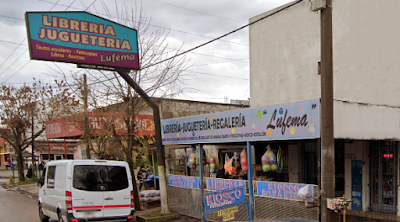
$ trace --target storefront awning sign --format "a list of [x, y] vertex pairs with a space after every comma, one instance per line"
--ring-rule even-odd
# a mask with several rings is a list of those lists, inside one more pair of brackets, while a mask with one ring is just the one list
[[173, 144], [213, 143], [224, 142], [268, 141], [275, 140], [308, 139], [320, 137], [319, 118], [320, 100], [316, 99], [292, 103], [253, 108], [243, 109], [233, 111], [182, 118], [170, 119], [161, 121], [162, 133], [162, 140], [164, 145]]

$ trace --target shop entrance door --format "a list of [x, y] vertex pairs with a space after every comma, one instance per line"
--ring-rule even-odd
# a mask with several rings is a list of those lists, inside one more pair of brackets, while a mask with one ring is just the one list
[[396, 213], [396, 199], [397, 195], [396, 190], [396, 178], [397, 173], [396, 162], [396, 154], [397, 142], [391, 141], [370, 141], [371, 155], [371, 167], [372, 165], [371, 174], [371, 205], [372, 211], [388, 213]]

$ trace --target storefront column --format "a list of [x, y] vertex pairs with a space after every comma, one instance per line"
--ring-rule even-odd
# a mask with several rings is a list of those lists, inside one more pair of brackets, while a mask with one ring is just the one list
[[204, 193], [203, 176], [203, 171], [202, 152], [202, 145], [200, 144], [198, 145], [199, 155], [199, 164], [200, 170], [199, 168], [200, 178], [200, 186], [201, 202], [200, 207], [201, 205], [201, 219], [203, 222], [205, 221], [204, 206], [203, 201]]
[[247, 141], [247, 158], [248, 164], [247, 162], [248, 170], [248, 181], [249, 199], [249, 217], [250, 221], [253, 221], [253, 212], [254, 207], [253, 194], [252, 173], [252, 155], [250, 143], [251, 142]]

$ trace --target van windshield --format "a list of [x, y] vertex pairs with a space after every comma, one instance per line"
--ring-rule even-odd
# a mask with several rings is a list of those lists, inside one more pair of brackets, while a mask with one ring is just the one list
[[75, 165], [73, 173], [73, 188], [86, 191], [115, 191], [124, 189], [128, 188], [128, 180], [126, 170], [126, 168], [122, 166], [86, 165]]

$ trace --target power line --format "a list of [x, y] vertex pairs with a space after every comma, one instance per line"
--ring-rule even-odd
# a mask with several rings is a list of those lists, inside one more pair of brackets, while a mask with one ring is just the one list
[[15, 72], [8, 78], [3, 82], [6, 82], [21, 70], [27, 65], [28, 65], [31, 60], [27, 60], [29, 61], [27, 62]]
[[[0, 40], [0, 42], [5, 42], [6, 43], [19, 45], [20, 43], [13, 42], [4, 40]], [[28, 45], [25, 44], [20, 44], [26, 46]], [[3, 61], [3, 63], [4, 63], [4, 62]], [[0, 66], [1, 66], [1, 65], [0, 64]]]
[[50, 11], [58, 4], [60, 0], [58, 0], [52, 7], [49, 11]]
[[91, 7], [97, 0], [94, 0], [89, 6], [85, 8], [85, 11], [87, 11], [87, 9]]
[[19, 20], [26, 21], [23, 19], [21, 19], [9, 16], [1, 15], [0, 16], [1, 17], [5, 17], [6, 18]]
[[[247, 61], [242, 61], [244, 60], [248, 60], [248, 58], [246, 59], [233, 59], [219, 56], [208, 54], [194, 52], [190, 52], [190, 53], [199, 55], [204, 56], [217, 58], [222, 59], [228, 60], [230, 62], [239, 62], [250, 63]], [[20, 45], [19, 44], [14, 42], [4, 40], [0, 40], [0, 42], [4, 42], [12, 44], [16, 44]], [[179, 49], [168, 48], [166, 49], [175, 50], [179, 51], [177, 50]], [[27, 44], [21, 44], [21, 45], [28, 46]], [[225, 61], [223, 62], [218, 62], [221, 63], [227, 62]], [[209, 65], [207, 64], [206, 64], [204, 65]]]
[[156, 2], [160, 3], [174, 7], [180, 8], [186, 10], [195, 12], [207, 15], [214, 17], [223, 19], [232, 21], [240, 23], [242, 22], [232, 19], [226, 18], [219, 16], [214, 15], [207, 13], [191, 9], [183, 7], [168, 3], [155, 0], [151, 0], [154, 2]]
[[[13, 51], [6, 59], [7, 60], [4, 60], [0, 66], [11, 57], [16, 50], [27, 38], [26, 36], [22, 41]], [[5, 82], [15, 75], [16, 74], [32, 60], [30, 60], [20, 68], [17, 72], [13, 73], [10, 77], [5, 80]], [[0, 74], [1, 75], [11, 67], [25, 52], [29, 50], [27, 49], [4, 71]], [[60, 0], [58, 0], [49, 11], [50, 11], [57, 5]], [[72, 0], [74, 1], [64, 10], [66, 11], [76, 0]], [[13, 18], [9, 16], [7, 16], [5, 17], [11, 18]]]
[[[153, 25], [149, 23], [148, 25], [154, 27], [162, 29], [169, 30], [186, 34], [191, 35], [197, 36], [210, 39], [213, 39], [213, 37], [206, 36], [198, 34], [186, 32], [184, 31], [173, 29], [160, 26], [154, 25]], [[222, 41], [245, 46], [249, 46], [246, 44], [245, 44], [234, 42], [227, 40], [220, 40]], [[38, 0], [36, 1], [46, 2], [44, 3], [55, 4], [52, 2], [50, 2], [46, 0]], [[131, 22], [135, 22], [133, 20], [127, 19], [122, 19], [123, 20]], [[108, 16], [107, 14], [101, 13], [96, 13], [99, 15]], [[83, 9], [71, 6], [71, 8], [73, 8], [79, 10], [83, 10]], [[66, 7], [66, 5], [57, 3], [57, 5]], [[111, 18], [114, 18], [121, 19], [117, 17], [116, 16], [112, 16], [110, 15]]]
[[194, 50], [202, 47], [218, 40], [234, 33], [251, 25], [256, 23], [273, 15], [277, 14], [277, 13], [282, 11], [304, 0], [298, 0], [296, 3], [289, 5], [271, 13], [267, 15], [248, 24], [234, 30], [221, 36], [211, 40], [207, 42], [193, 48], [185, 51], [181, 53], [176, 54], [176, 55], [164, 60], [149, 65], [141, 69], [145, 69], [159, 64], [177, 57], [187, 53]]
[[232, 76], [228, 76], [213, 74], [203, 72], [191, 71], [187, 71], [190, 73], [194, 73], [203, 75], [207, 75], [219, 77], [228, 78], [237, 79], [244, 80], [248, 81], [250, 79], [246, 78], [236, 77]]
[[[0, 72], [0, 76], [10, 69], [15, 63], [15, 62], [21, 58], [28, 50], [27, 48], [26, 50], [17, 57], [17, 59], [16, 59], [12, 62], [10, 66], [8, 66], [1, 74]], [[9, 58], [10, 58], [10, 57], [15, 51], [19, 46], [20, 45], [18, 45], [11, 54], [2, 64]], [[23, 40], [24, 41], [26, 38]]]

